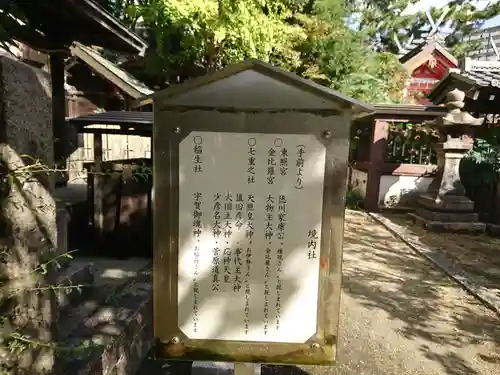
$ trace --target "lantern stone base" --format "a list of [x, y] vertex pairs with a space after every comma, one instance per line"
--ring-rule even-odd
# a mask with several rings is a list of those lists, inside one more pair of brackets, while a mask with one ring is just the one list
[[474, 202], [469, 199], [463, 195], [445, 195], [438, 204], [436, 201], [436, 193], [427, 192], [419, 196], [417, 202], [418, 206], [426, 209], [430, 211], [443, 212], [453, 212], [472, 213], [474, 210]]
[[416, 224], [424, 226], [427, 230], [435, 232], [453, 232], [477, 234], [484, 233], [486, 229], [486, 224], [478, 221], [478, 214], [473, 211], [474, 207], [474, 203], [465, 196], [444, 196], [441, 200], [436, 202], [435, 194], [426, 193], [421, 195], [417, 201], [417, 207], [414, 213], [409, 214], [410, 219]]
[[484, 233], [486, 228], [486, 224], [478, 222], [460, 222], [456, 221], [454, 222], [434, 221], [422, 218], [418, 214], [414, 213], [410, 213], [409, 216], [414, 224], [423, 226], [426, 229], [433, 232], [450, 232], [459, 233], [480, 234]]

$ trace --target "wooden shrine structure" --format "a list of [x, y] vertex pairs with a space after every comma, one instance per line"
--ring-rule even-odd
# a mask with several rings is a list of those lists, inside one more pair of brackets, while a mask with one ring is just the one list
[[[92, 134], [94, 139], [94, 161], [84, 165], [88, 172], [87, 185], [87, 211], [91, 224], [92, 237], [100, 243], [105, 243], [108, 250], [120, 248], [124, 252], [130, 253], [139, 250], [146, 252], [151, 245], [151, 200], [152, 178], [151, 170], [152, 166], [151, 158], [104, 161], [103, 154], [103, 135], [111, 134], [127, 136], [134, 135], [152, 138], [153, 112], [129, 111], [109, 111], [70, 118], [66, 121], [75, 127], [79, 134]], [[114, 125], [113, 129], [107, 126]]]
[[409, 97], [413, 99], [414, 104], [431, 104], [426, 96], [434, 87], [434, 86], [450, 72], [458, 68], [458, 62], [456, 58], [447, 51], [440, 41], [435, 38], [432, 38], [417, 46], [411, 51], [400, 58], [401, 62], [410, 75], [410, 78], [405, 89], [405, 96]]
[[112, 16], [93, 0], [74, 1], [70, 0], [53, 0], [49, 1], [18, 1], [16, 5], [22, 13], [26, 21], [25, 25], [21, 25], [13, 19], [12, 24], [6, 25], [14, 40], [21, 42], [35, 50], [49, 53], [49, 62], [52, 85], [52, 109], [54, 142], [56, 161], [64, 159], [67, 153], [68, 141], [65, 129], [66, 123], [66, 102], [65, 81], [66, 59], [71, 56], [70, 47], [75, 42], [79, 42], [84, 45], [95, 45], [122, 53], [137, 54], [144, 54], [147, 47], [147, 43]]

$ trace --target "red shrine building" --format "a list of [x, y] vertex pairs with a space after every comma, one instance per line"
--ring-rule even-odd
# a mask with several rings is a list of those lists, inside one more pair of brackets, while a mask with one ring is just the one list
[[430, 93], [437, 83], [443, 79], [450, 71], [458, 70], [459, 64], [456, 58], [449, 53], [446, 49], [439, 41], [432, 38], [416, 46], [409, 52], [400, 57], [400, 61], [406, 69], [411, 75], [405, 88], [405, 97], [410, 98], [414, 104], [431, 104], [426, 95]]

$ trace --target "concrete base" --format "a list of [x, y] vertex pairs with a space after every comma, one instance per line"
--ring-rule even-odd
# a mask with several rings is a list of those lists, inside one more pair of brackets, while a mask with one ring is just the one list
[[486, 224], [478, 222], [451, 222], [435, 221], [424, 218], [415, 213], [411, 213], [407, 215], [412, 220], [414, 224], [420, 225], [430, 231], [435, 232], [452, 232], [456, 233], [479, 234], [483, 234], [486, 229]]

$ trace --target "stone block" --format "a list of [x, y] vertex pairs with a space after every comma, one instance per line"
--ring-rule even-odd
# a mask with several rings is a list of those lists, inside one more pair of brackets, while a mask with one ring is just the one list
[[[6, 234], [4, 237], [6, 254], [2, 263], [1, 276], [7, 279], [16, 291], [10, 303], [13, 329], [19, 334], [29, 334], [34, 340], [49, 344], [52, 340], [54, 325], [56, 316], [54, 293], [50, 290], [40, 291], [40, 287], [51, 285], [56, 276], [56, 269], [47, 268], [42, 259], [54, 255], [57, 245], [56, 206], [53, 196], [53, 176], [30, 171], [29, 166], [36, 163], [53, 167], [53, 144], [51, 96], [51, 83], [48, 73], [6, 56], [0, 58], [0, 154], [2, 170], [11, 177], [2, 190], [0, 219]], [[53, 352], [48, 345], [44, 350], [30, 347], [17, 356], [12, 353], [7, 353], [8, 360], [18, 365], [16, 374], [45, 374], [53, 369]], [[0, 358], [5, 352], [4, 348], [0, 346]], [[0, 373], [4, 363], [3, 359], [0, 363]]]
[[496, 224], [488, 223], [487, 226], [487, 234], [493, 237], [500, 237], [500, 224]]
[[422, 217], [415, 213], [409, 213], [408, 216], [412, 220], [414, 224], [422, 226], [428, 230], [434, 232], [451, 232], [456, 233], [479, 234], [483, 234], [486, 229], [486, 224], [478, 222], [445, 222], [428, 220]]
[[55, 293], [57, 301], [58, 312], [59, 314], [63, 313], [62, 309], [75, 305], [81, 302], [92, 288], [94, 280], [94, 276], [92, 270], [92, 264], [86, 262], [84, 263], [72, 262], [64, 271], [59, 274], [56, 280], [56, 288]]
[[473, 212], [454, 212], [432, 211], [421, 207], [417, 207], [415, 211], [418, 215], [424, 219], [431, 221], [444, 222], [461, 222], [465, 223], [470, 222], [478, 222], [478, 214]]

